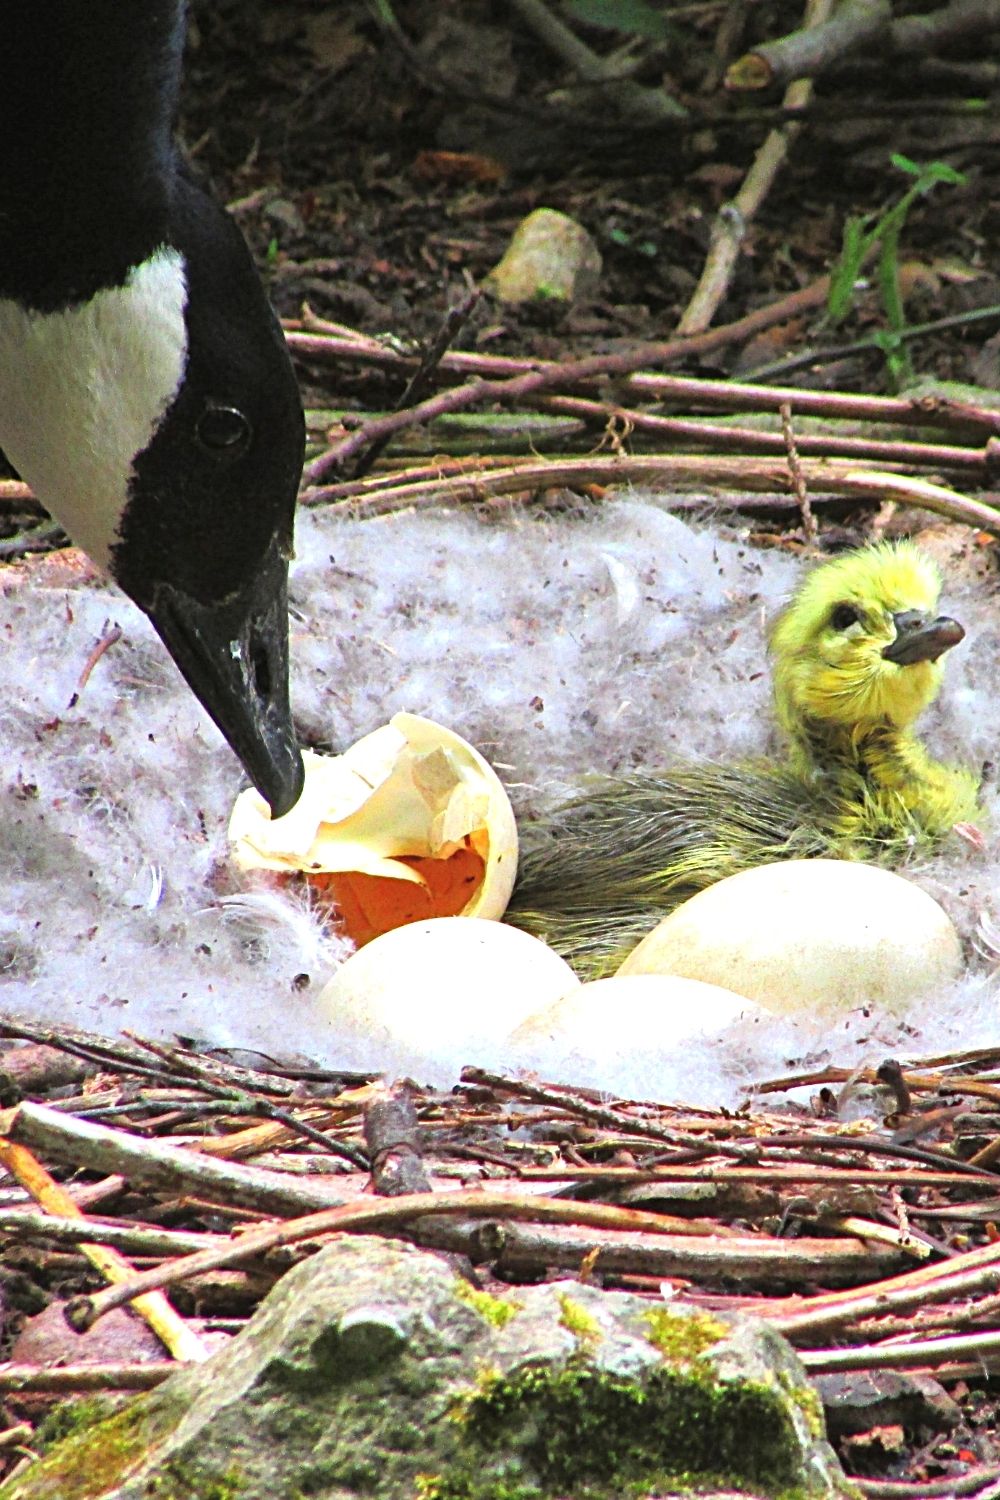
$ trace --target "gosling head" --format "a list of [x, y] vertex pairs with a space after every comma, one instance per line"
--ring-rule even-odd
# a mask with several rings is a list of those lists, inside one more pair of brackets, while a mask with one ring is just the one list
[[780, 723], [793, 738], [800, 738], [807, 724], [848, 731], [854, 739], [881, 725], [905, 730], [936, 696], [943, 672], [942, 655], [965, 636], [958, 621], [936, 613], [942, 580], [936, 564], [910, 542], [882, 543], [835, 558], [810, 573], [773, 627], [770, 644], [774, 659], [775, 704]]

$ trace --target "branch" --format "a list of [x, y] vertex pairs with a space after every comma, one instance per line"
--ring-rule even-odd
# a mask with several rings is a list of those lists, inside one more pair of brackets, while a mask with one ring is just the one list
[[864, 46], [876, 42], [889, 31], [892, 15], [890, 0], [845, 0], [830, 18], [810, 28], [799, 30], [756, 48], [736, 61], [726, 73], [726, 87], [735, 91], [759, 90], [775, 85], [786, 84], [796, 79], [815, 78], [830, 70], [846, 56]]
[[[708, 256], [698, 285], [678, 325], [678, 332], [685, 334], [701, 333], [710, 323], [729, 288], [746, 231], [771, 188], [800, 128], [797, 123], [790, 121], [769, 133], [756, 155], [742, 186], [734, 199], [719, 210], [713, 228]], [[811, 97], [813, 85], [806, 79], [799, 79], [788, 86], [783, 103], [786, 109], [805, 108]], [[806, 26], [810, 31], [819, 28], [826, 20], [833, 6], [833, 0], [806, 0]]]

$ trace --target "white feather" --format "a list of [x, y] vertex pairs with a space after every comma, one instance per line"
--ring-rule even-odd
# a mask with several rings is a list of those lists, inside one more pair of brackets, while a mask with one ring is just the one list
[[[429, 714], [473, 741], [503, 773], [521, 813], [562, 796], [588, 772], [696, 756], [732, 759], [768, 751], [769, 685], [763, 630], [802, 572], [800, 559], [747, 546], [737, 530], [686, 527], [651, 500], [632, 497], [580, 516], [524, 519], [435, 512], [364, 521], [313, 511], [300, 514], [292, 586], [293, 697], [299, 719], [314, 738], [343, 747], [403, 709]], [[345, 950], [318, 930], [315, 912], [288, 891], [263, 889], [227, 864], [224, 831], [241, 776], [235, 759], [173, 668], [143, 614], [104, 583], [59, 581], [51, 564], [0, 572], [4, 689], [0, 707], [0, 1010], [115, 1033], [124, 1025], [158, 1038], [177, 1033], [336, 1064], [343, 1046], [314, 999]], [[968, 977], [908, 1020], [917, 1036], [863, 1014], [838, 1027], [786, 1023], [685, 1054], [687, 1097], [734, 1102], [747, 1077], [785, 1073], [788, 1059], [816, 1049], [846, 1065], [997, 1038], [996, 990], [973, 955]], [[969, 638], [949, 655], [942, 698], [927, 716], [927, 740], [937, 755], [977, 763], [998, 741], [996, 604], [989, 585], [950, 566], [948, 610], [964, 622]], [[985, 915], [981, 941], [989, 947], [1000, 899], [995, 793], [989, 793], [983, 853], [959, 840], [909, 873], [944, 904], [967, 940]], [[606, 560], [610, 553], [640, 581], [641, 602], [620, 620]], [[74, 710], [66, 705], [110, 615], [124, 635], [96, 664]], [[441, 1074], [469, 1062], [445, 1035], [430, 1038]], [[636, 1061], [631, 1092], [653, 1096], [667, 1086]]]

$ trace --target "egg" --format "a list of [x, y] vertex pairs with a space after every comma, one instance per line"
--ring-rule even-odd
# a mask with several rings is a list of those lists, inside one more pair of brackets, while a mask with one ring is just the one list
[[730, 988], [775, 1012], [793, 1015], [816, 1007], [839, 1013], [871, 1004], [900, 1014], [910, 1002], [954, 980], [962, 968], [961, 944], [951, 921], [936, 901], [913, 883], [885, 869], [860, 862], [817, 859], [768, 863], [719, 881], [682, 904], [645, 937], [620, 966], [619, 975], [672, 974]]
[[346, 959], [321, 992], [318, 1003], [336, 1039], [336, 1066], [414, 1075], [421, 1081], [446, 1086], [456, 1081], [464, 1063], [495, 1067], [506, 1062], [506, 1035], [530, 1014], [580, 985], [568, 964], [540, 940], [508, 925], [480, 918], [450, 917], [415, 922], [381, 935]]
[[604, 978], [578, 986], [541, 1011], [534, 1012], [513, 1031], [509, 1039], [511, 1063], [560, 1082], [633, 1098], [685, 1101], [697, 1105], [715, 1105], [732, 1093], [733, 1079], [739, 1077], [747, 1032], [765, 1018], [774, 1024], [767, 1012], [741, 995], [709, 983], [670, 975], [647, 974]]
[[449, 728], [417, 715], [402, 712], [334, 758], [304, 751], [305, 785], [299, 801], [286, 816], [272, 821], [266, 802], [251, 788], [237, 798], [228, 828], [233, 857], [240, 869], [304, 874], [322, 901], [335, 910], [337, 927], [359, 946], [396, 927], [425, 918], [459, 915], [498, 920], [507, 906], [517, 869], [517, 830], [507, 793], [493, 769], [475, 748]]

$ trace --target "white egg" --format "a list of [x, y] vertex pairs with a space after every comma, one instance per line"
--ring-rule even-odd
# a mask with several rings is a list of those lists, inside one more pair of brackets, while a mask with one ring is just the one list
[[688, 900], [662, 921], [623, 962], [619, 975], [674, 974], [729, 988], [780, 1014], [796, 1014], [814, 1007], [840, 1012], [871, 1005], [900, 1013], [913, 1001], [954, 980], [962, 969], [961, 943], [949, 918], [936, 901], [916, 885], [885, 869], [857, 862], [817, 859], [766, 864], [722, 880]]
[[509, 1037], [511, 1064], [532, 1070], [551, 1080], [633, 1098], [676, 1100], [698, 1105], [714, 1105], [731, 1094], [748, 1030], [774, 1018], [744, 996], [714, 985], [674, 975], [612, 976], [578, 986], [551, 1005], [529, 1016]]
[[506, 1035], [529, 1015], [580, 984], [566, 962], [539, 940], [511, 926], [480, 918], [448, 917], [415, 922], [382, 935], [353, 954], [336, 972], [318, 998], [336, 1039], [335, 1065], [412, 1075], [420, 1081], [446, 1086], [456, 1081], [463, 1065], [500, 1066], [506, 1061]]

